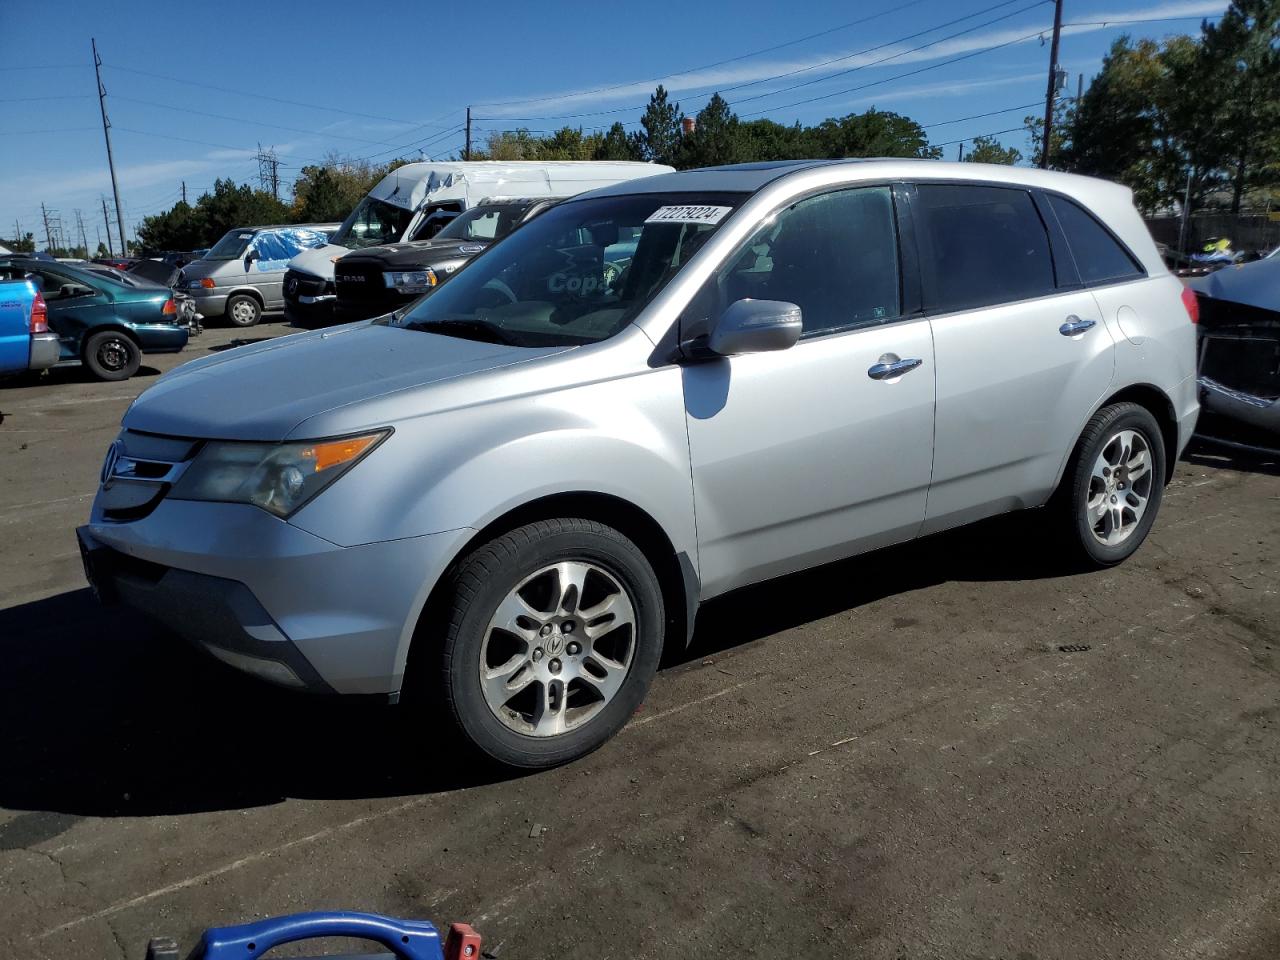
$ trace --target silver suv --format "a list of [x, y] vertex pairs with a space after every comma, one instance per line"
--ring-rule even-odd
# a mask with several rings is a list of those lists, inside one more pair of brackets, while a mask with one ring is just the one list
[[[644, 698], [664, 645], [687, 644], [700, 602], [739, 587], [1020, 508], [1047, 506], [1065, 549], [1092, 566], [1117, 564], [1136, 550], [1154, 523], [1164, 486], [1197, 418], [1192, 301], [1166, 269], [1125, 188], [1083, 177], [973, 164], [888, 160], [758, 164], [669, 174], [607, 188], [564, 202], [478, 256], [436, 291], [390, 317], [256, 344], [191, 362], [162, 378], [131, 406], [103, 467], [103, 484], [80, 536], [90, 580], [105, 599], [118, 598], [155, 616], [230, 665], [291, 687], [411, 698], [441, 707], [469, 743], [504, 763], [536, 769], [591, 751], [623, 726]], [[625, 269], [609, 269], [605, 251], [628, 247]]]

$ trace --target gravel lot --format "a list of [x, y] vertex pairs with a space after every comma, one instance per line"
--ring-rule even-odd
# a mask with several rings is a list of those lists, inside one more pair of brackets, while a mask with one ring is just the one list
[[508, 782], [449, 761], [429, 729], [408, 729], [394, 710], [277, 693], [203, 659], [124, 612], [97, 608], [85, 589], [72, 528], [86, 516], [103, 454], [129, 401], [163, 369], [231, 342], [288, 332], [277, 322], [249, 331], [210, 330], [179, 356], [146, 358], [143, 374], [124, 384], [99, 384], [70, 369], [39, 385], [0, 385], [0, 956], [141, 959], [149, 935], [178, 935], [187, 946], [203, 927], [303, 909], [346, 907], [475, 924], [502, 960], [551, 957], [820, 956], [887, 958], [1280, 957], [1280, 467], [1197, 445], [1180, 465], [1152, 537], [1133, 561], [1114, 571], [1069, 577], [1037, 551], [1024, 519], [1003, 520], [740, 592], [703, 609], [694, 645], [661, 673], [645, 706], [620, 737], [583, 762]]

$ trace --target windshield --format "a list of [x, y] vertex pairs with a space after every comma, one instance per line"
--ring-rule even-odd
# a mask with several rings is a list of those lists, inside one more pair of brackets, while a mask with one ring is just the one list
[[489, 242], [506, 235], [518, 224], [532, 202], [502, 204], [487, 204], [476, 207], [456, 218], [437, 234], [437, 238]]
[[240, 258], [248, 247], [254, 236], [254, 231], [240, 228], [232, 230], [225, 234], [203, 258], [207, 260], [234, 260]]
[[411, 328], [531, 347], [593, 343], [613, 336], [626, 326], [690, 259], [746, 195], [737, 193], [695, 194], [680, 193], [613, 196], [572, 201], [553, 208], [474, 259], [464, 270], [408, 309], [385, 322]]
[[332, 237], [330, 242], [352, 249], [356, 249], [396, 242], [400, 240], [414, 216], [413, 212], [367, 195], [351, 213]]

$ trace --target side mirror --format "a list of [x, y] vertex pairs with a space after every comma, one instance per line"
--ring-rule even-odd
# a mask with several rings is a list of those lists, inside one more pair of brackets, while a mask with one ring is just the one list
[[802, 331], [802, 315], [800, 307], [792, 303], [767, 300], [743, 299], [730, 304], [721, 316], [710, 336], [707, 346], [713, 353], [724, 356], [783, 350], [788, 349], [796, 343]]
[[246, 268], [261, 257], [260, 252], [255, 248], [251, 248], [245, 253], [244, 260]]
[[68, 283], [60, 286], [59, 291], [59, 297], [63, 299], [67, 299], [94, 293], [95, 292], [92, 288], [76, 283]]

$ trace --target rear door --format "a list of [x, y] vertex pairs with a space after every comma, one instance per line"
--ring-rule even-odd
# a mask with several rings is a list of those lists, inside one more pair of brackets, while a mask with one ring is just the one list
[[685, 340], [707, 330], [727, 305], [743, 297], [787, 301], [801, 306], [804, 328], [802, 340], [789, 350], [714, 360], [684, 367], [684, 385], [704, 596], [915, 536], [922, 523], [931, 468], [934, 406], [933, 349], [928, 321], [919, 314], [914, 290], [904, 293], [892, 190], [886, 185], [834, 190], [797, 201], [776, 215], [715, 275], [686, 311], [681, 330]]
[[83, 338], [98, 324], [113, 317], [114, 313], [111, 298], [98, 289], [89, 285], [87, 281], [42, 265], [33, 273], [47, 306], [49, 328], [59, 336], [61, 359], [79, 359]]
[[1073, 448], [1084, 421], [1109, 390], [1114, 370], [1114, 342], [1093, 296], [1083, 287], [1043, 199], [1026, 188], [968, 183], [918, 183], [912, 208], [920, 247], [925, 311], [930, 317], [936, 357], [937, 417], [933, 474], [924, 532], [931, 532], [1004, 511], [1043, 503], [1053, 490], [1061, 463]]

